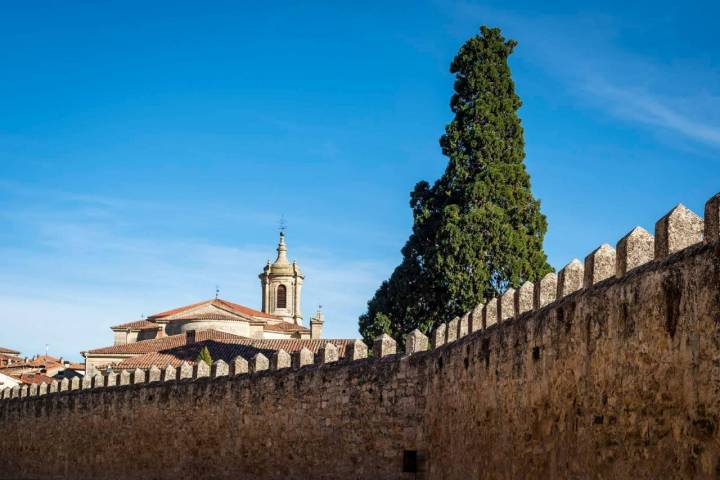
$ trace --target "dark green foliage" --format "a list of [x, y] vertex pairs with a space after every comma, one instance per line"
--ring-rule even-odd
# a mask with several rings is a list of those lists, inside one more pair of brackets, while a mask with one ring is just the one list
[[419, 182], [412, 193], [410, 202], [414, 219], [413, 231], [402, 251], [403, 261], [380, 287], [368, 304], [368, 311], [359, 318], [360, 330], [367, 343], [381, 333], [389, 333], [402, 343], [402, 335], [416, 328], [428, 333], [435, 324], [465, 313], [480, 303], [528, 280], [533, 281], [551, 271], [542, 248], [547, 222], [531, 192], [530, 179], [525, 167], [523, 130], [517, 112], [522, 104], [516, 92], [507, 61], [517, 42], [504, 39], [499, 29], [482, 27], [480, 33], [467, 41], [452, 62], [450, 71], [457, 76], [450, 105], [455, 116], [440, 140], [443, 154], [449, 159], [444, 175], [431, 186], [425, 181]]
[[213, 360], [207, 346], [203, 346], [196, 359], [196, 362], [204, 361], [208, 366], [212, 366]]

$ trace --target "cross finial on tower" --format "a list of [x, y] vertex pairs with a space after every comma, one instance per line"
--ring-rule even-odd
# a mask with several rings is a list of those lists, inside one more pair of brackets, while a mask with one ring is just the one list
[[215, 292], [215, 299], [218, 299], [219, 297], [220, 289], [218, 285], [216, 285]]
[[284, 215], [281, 215], [280, 221], [279, 224], [279, 230], [282, 236], [283, 235], [284, 236], [287, 226], [286, 221]]

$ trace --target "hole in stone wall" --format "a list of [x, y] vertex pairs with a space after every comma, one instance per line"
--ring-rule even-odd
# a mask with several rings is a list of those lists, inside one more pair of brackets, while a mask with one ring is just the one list
[[416, 450], [404, 450], [403, 455], [403, 462], [402, 473], [418, 473], [418, 458]]
[[464, 365], [465, 369], [468, 369], [469, 365], [469, 358], [465, 357], [464, 360]]
[[532, 352], [532, 356], [533, 360], [539, 360], [541, 357], [541, 350], [539, 346], [534, 346]]
[[619, 324], [622, 334], [626, 337], [633, 335], [635, 330], [634, 320], [630, 315], [629, 306], [626, 302], [620, 305], [619, 320]]
[[486, 368], [489, 367], [490, 359], [490, 340], [488, 339], [483, 339], [480, 353], [480, 357], [484, 360]]
[[680, 314], [680, 309], [681, 293], [677, 285], [679, 283], [675, 275], [664, 282], [665, 304], [665, 316], [666, 330], [672, 339], [675, 335]]
[[438, 370], [442, 370], [443, 366], [443, 360], [441, 356], [439, 359], [438, 357], [437, 366]]

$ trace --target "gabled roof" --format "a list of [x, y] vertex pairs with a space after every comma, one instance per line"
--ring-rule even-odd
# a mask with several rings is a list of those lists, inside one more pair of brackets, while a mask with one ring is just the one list
[[144, 320], [137, 320], [139, 321], [130, 322], [113, 326], [110, 328], [113, 330], [135, 330], [158, 329], [162, 327], [156, 323], [150, 321]]
[[264, 325], [264, 331], [279, 332], [305, 332], [309, 333], [311, 330], [301, 325], [294, 324], [287, 322], [281, 322], [279, 323], [273, 323], [275, 324], [268, 323]]
[[0, 353], [5, 354], [15, 355], [19, 355], [21, 353], [18, 351], [16, 351], [8, 348], [0, 347]]
[[231, 312], [251, 317], [267, 319], [280, 319], [278, 317], [221, 299], [216, 298], [177, 308], [163, 312], [158, 313], [150, 316], [149, 320], [155, 320], [166, 319], [177, 315], [203, 306], [210, 305], [223, 309], [230, 310]]
[[237, 321], [242, 321], [247, 322], [249, 321], [248, 317], [223, 311], [217, 311], [219, 312], [197, 313], [190, 313], [174, 317], [171, 321], [194, 320], [214, 320]]
[[256, 353], [261, 353], [269, 358], [277, 351], [281, 349], [291, 353], [307, 348], [315, 354], [328, 343], [333, 343], [338, 349], [339, 357], [345, 356], [346, 347], [355, 340], [333, 339], [329, 340], [293, 339], [266, 339], [262, 340], [239, 337], [236, 339], [228, 341], [207, 340], [162, 351], [150, 353], [125, 359], [113, 367], [117, 369], [132, 369], [136, 368], [147, 369], [154, 365], [160, 368], [164, 368], [170, 365], [178, 367], [184, 362], [194, 365], [201, 349], [206, 346], [213, 361], [222, 360], [229, 364], [239, 355], [249, 361]]

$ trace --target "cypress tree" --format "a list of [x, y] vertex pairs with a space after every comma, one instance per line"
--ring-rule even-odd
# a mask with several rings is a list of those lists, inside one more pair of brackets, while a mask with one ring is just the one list
[[204, 361], [208, 366], [212, 366], [213, 360], [207, 346], [203, 346], [203, 347], [198, 354], [197, 359], [196, 357], [196, 362]]
[[449, 159], [445, 172], [432, 186], [424, 180], [418, 183], [411, 194], [410, 204], [413, 212], [413, 231], [402, 251], [403, 261], [380, 287], [368, 304], [368, 311], [359, 318], [361, 335], [369, 342], [380, 333], [389, 333], [402, 343], [402, 335], [417, 327], [427, 333], [435, 324], [465, 313], [478, 304], [528, 280], [534, 281], [552, 270], [542, 249], [548, 222], [540, 210], [540, 202], [532, 196], [529, 174], [525, 168], [523, 131], [518, 114], [522, 102], [515, 92], [508, 59], [516, 45], [514, 40], [505, 40], [499, 29], [482, 26], [479, 34], [469, 39], [461, 48], [451, 64], [450, 72], [455, 75], [454, 92], [450, 104], [454, 116], [440, 140], [442, 152]]

